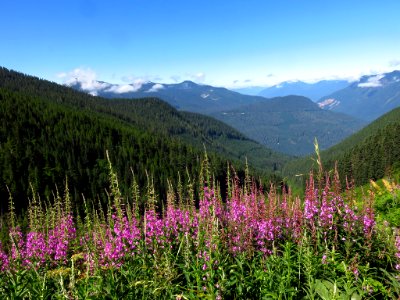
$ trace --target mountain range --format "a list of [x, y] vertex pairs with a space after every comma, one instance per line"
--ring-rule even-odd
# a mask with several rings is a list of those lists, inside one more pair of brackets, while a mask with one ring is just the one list
[[347, 87], [322, 97], [318, 102], [319, 106], [324, 109], [348, 114], [367, 121], [371, 121], [391, 110], [400, 106], [400, 71], [393, 71], [393, 72], [381, 74], [364, 76], [359, 79], [358, 81], [354, 82]]
[[[80, 91], [88, 92], [100, 97], [111, 98], [132, 98], [155, 97], [162, 99], [170, 104], [177, 109], [183, 111], [187, 111], [208, 114], [225, 109], [233, 109], [243, 105], [264, 99], [259, 96], [254, 96], [244, 95], [224, 88], [198, 84], [191, 81], [186, 81], [176, 84], [165, 84], [149, 82], [144, 82], [132, 84], [120, 85], [112, 84], [99, 81], [91, 84], [89, 89], [83, 82], [76, 81], [68, 85]], [[91, 88], [95, 85], [95, 89]]]
[[[319, 138], [322, 148], [328, 148], [362, 127], [365, 123], [356, 118], [322, 110], [310, 100], [304, 97], [294, 98], [279, 97], [268, 99], [264, 97], [245, 95], [223, 88], [206, 85], [200, 85], [190, 81], [185, 81], [178, 84], [163, 84], [150, 82], [126, 85], [118, 85], [102, 82], [97, 82], [91, 85], [97, 88], [91, 92], [99, 96], [109, 98], [126, 98], [157, 97], [164, 100], [180, 111], [194, 112], [208, 115], [225, 122], [245, 135], [275, 151], [281, 152], [291, 155], [305, 155], [312, 152], [314, 137]], [[90, 92], [85, 83], [77, 81], [69, 85], [75, 89]], [[323, 82], [318, 86], [329, 86], [328, 82]], [[336, 85], [341, 83], [335, 81]]]
[[346, 80], [324, 80], [313, 83], [308, 83], [300, 81], [287, 81], [264, 89], [259, 92], [258, 95], [268, 98], [293, 95], [298, 95], [306, 97], [316, 102], [321, 98], [343, 88], [347, 87], [350, 83]]

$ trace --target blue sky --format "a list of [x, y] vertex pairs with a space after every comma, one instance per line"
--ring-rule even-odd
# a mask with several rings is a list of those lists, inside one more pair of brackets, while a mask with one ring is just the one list
[[168, 83], [189, 80], [218, 86], [235, 87], [260, 85], [267, 86], [287, 80], [303, 80], [310, 81], [329, 78], [353, 78], [361, 75], [400, 69], [400, 24], [399, 20], [400, 0], [360, 1], [351, 0], [329, 1], [286, 0], [280, 1], [258, 0], [183, 0], [133, 0], [127, 1], [75, 0], [27, 1], [15, 0], [3, 0], [0, 6], [0, 30], [1, 36], [0, 65], [57, 82], [66, 82], [72, 77], [85, 77], [116, 83], [128, 83], [143, 80]]

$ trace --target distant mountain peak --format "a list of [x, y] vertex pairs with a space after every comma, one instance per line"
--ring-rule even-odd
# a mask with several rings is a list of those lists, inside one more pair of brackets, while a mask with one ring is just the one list
[[184, 81], [178, 84], [179, 87], [184, 89], [188, 89], [197, 87], [200, 85], [192, 81], [188, 80], [187, 80], [185, 81]]
[[295, 95], [299, 95], [307, 97], [316, 102], [318, 100], [322, 97], [336, 91], [348, 86], [349, 82], [345, 80], [323, 80], [313, 83], [308, 83], [301, 81], [293, 80], [291, 81], [286, 81], [274, 86], [267, 88], [258, 93], [259, 95], [264, 97], [271, 98], [281, 96]]
[[396, 70], [391, 72], [371, 75], [366, 75], [361, 77], [357, 83], [356, 81], [356, 83], [358, 87], [369, 88], [382, 87], [386, 85], [398, 82], [400, 82], [400, 71]]
[[400, 71], [396, 70], [391, 72], [363, 76], [357, 81], [351, 84], [350, 86], [327, 95], [321, 98], [318, 103], [321, 108], [344, 113], [367, 120], [371, 121], [400, 105]]
[[162, 99], [179, 110], [182, 110], [207, 114], [225, 109], [232, 109], [239, 106], [264, 99], [259, 96], [251, 96], [245, 95], [220, 87], [215, 87], [208, 85], [199, 84], [189, 80], [178, 83], [168, 83], [170, 84], [138, 81], [128, 84], [113, 84], [97, 81], [85, 82], [74, 82], [69, 86], [75, 89], [89, 93], [96, 96], [101, 96], [107, 98], [131, 98], [156, 97]]

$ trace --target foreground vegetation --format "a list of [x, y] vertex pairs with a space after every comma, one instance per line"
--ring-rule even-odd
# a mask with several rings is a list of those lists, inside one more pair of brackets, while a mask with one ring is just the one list
[[[204, 187], [199, 193], [200, 202], [196, 204], [192, 185], [187, 186], [185, 194], [182, 186], [169, 187], [167, 206], [160, 208], [156, 206], [157, 201], [152, 184], [148, 181], [146, 202], [142, 205], [137, 184], [133, 181], [131, 197], [125, 199], [119, 190], [117, 177], [110, 163], [110, 202], [107, 208], [86, 206], [85, 215], [81, 217], [72, 211], [67, 183], [63, 198], [56, 193], [54, 204], [42, 203], [39, 197], [32, 197], [28, 212], [29, 226], [21, 228], [14, 213], [14, 205], [11, 197], [8, 218], [8, 235], [2, 238], [0, 254], [0, 294], [9, 299], [163, 299], [260, 299], [397, 299], [400, 295], [400, 237], [396, 228], [376, 223], [374, 209], [374, 196], [372, 192], [365, 196], [362, 207], [357, 207], [352, 190], [341, 192], [337, 172], [332, 177], [310, 174], [304, 199], [292, 197], [289, 193], [278, 194], [273, 188], [266, 194], [247, 177], [242, 186], [234, 175], [228, 177], [228, 197], [224, 203], [219, 195], [218, 186], [209, 174], [207, 157], [204, 158], [201, 176]], [[400, 189], [398, 185], [390, 184], [391, 191]]]

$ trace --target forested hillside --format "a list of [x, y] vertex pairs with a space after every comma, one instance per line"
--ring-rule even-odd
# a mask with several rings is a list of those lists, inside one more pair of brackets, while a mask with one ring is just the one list
[[361, 128], [365, 123], [353, 117], [320, 109], [317, 104], [313, 103], [310, 99], [300, 96], [288, 96], [286, 97], [279, 97], [257, 102], [232, 110], [228, 110], [213, 114], [216, 118], [234, 127], [258, 142], [276, 151], [298, 156], [312, 153], [313, 149], [313, 143], [315, 136], [319, 140], [321, 148], [325, 149], [337, 143], [346, 137], [354, 133]]
[[[45, 198], [51, 197], [57, 186], [61, 192], [67, 177], [73, 199], [81, 204], [83, 194], [87, 199], [103, 202], [107, 201], [105, 190], [108, 186], [108, 165], [104, 152], [109, 151], [111, 160], [119, 176], [123, 193], [129, 193], [133, 175], [139, 186], [145, 187], [152, 181], [160, 200], [165, 199], [169, 179], [170, 183], [178, 186], [179, 176], [182, 182], [198, 182], [204, 150], [203, 141], [206, 146], [213, 173], [224, 188], [227, 159], [235, 160], [237, 153], [228, 151], [222, 144], [214, 143], [214, 139], [231, 139], [240, 146], [240, 141], [247, 141], [261, 148], [224, 124], [215, 123], [210, 119], [197, 116], [197, 126], [187, 120], [193, 115], [181, 115], [165, 103], [155, 99], [147, 99], [140, 102], [121, 100], [111, 104], [108, 100], [100, 99], [48, 82], [2, 69], [0, 96], [0, 196], [4, 199], [8, 198], [8, 187], [19, 209], [25, 207], [33, 189]], [[232, 162], [239, 175], [243, 174], [243, 162]], [[2, 211], [6, 210], [7, 202], [2, 200]], [[225, 153], [224, 157], [217, 155], [216, 150]], [[265, 181], [275, 177], [263, 177]], [[208, 126], [208, 121], [216, 126]], [[175, 126], [174, 121], [182, 126]]]
[[96, 112], [121, 119], [137, 128], [170, 137], [177, 138], [196, 147], [201, 147], [205, 146], [208, 151], [215, 151], [230, 159], [236, 159], [244, 161], [247, 156], [250, 165], [263, 171], [280, 170], [289, 157], [275, 152], [251, 140], [231, 127], [215, 119], [194, 113], [180, 112], [165, 102], [155, 98], [137, 99], [116, 99], [110, 100], [91, 96], [85, 93], [79, 92], [67, 87], [9, 70], [0, 67], [0, 87], [14, 91], [21, 91], [48, 101]]
[[[339, 171], [342, 177], [346, 176], [356, 184], [359, 185], [366, 183], [370, 179], [377, 179], [381, 178], [385, 175], [389, 175], [392, 171], [400, 168], [400, 107], [384, 115], [361, 130], [338, 144], [326, 150], [321, 152], [321, 157], [326, 169], [333, 169], [335, 162], [338, 162]], [[315, 162], [309, 157], [308, 157], [288, 162], [284, 169], [284, 174], [293, 178], [294, 175], [307, 173]], [[299, 179], [305, 177], [296, 177]]]

